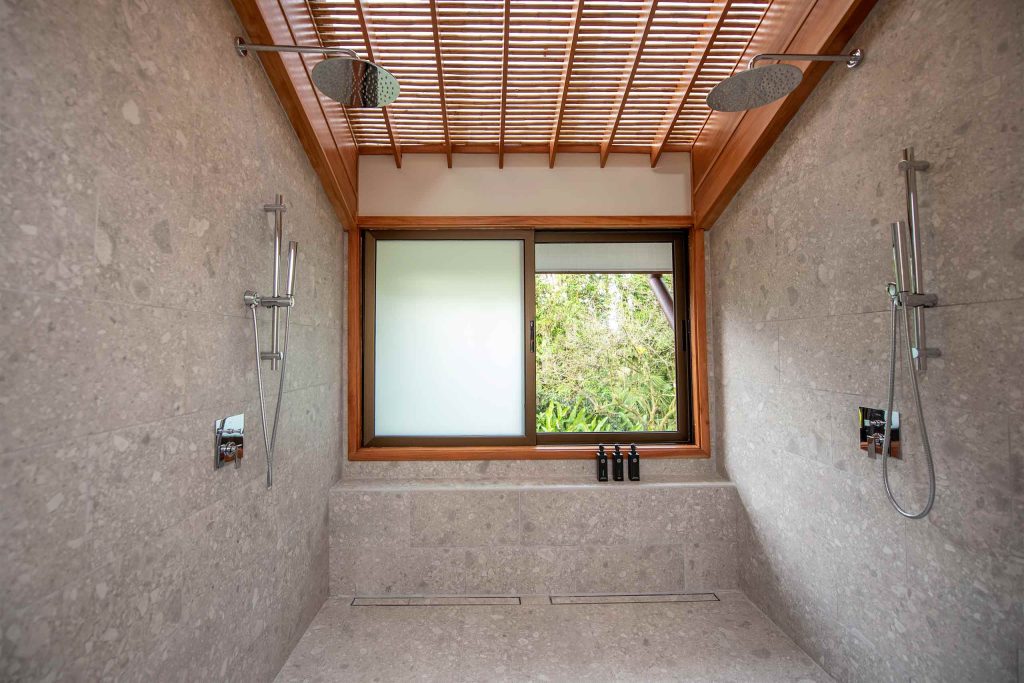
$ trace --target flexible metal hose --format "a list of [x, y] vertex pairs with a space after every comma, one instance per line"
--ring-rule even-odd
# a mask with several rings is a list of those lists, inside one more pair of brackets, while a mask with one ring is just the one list
[[285, 319], [284, 323], [285, 329], [281, 351], [281, 363], [278, 392], [272, 430], [268, 433], [265, 405], [264, 387], [261, 368], [260, 347], [257, 314], [257, 307], [253, 304], [251, 307], [254, 332], [255, 348], [262, 426], [267, 462], [267, 488], [271, 488], [273, 481], [273, 457], [280, 418], [286, 366], [288, 356], [287, 352], [290, 326], [290, 307], [284, 307]]
[[[892, 506], [902, 515], [910, 519], [921, 519], [928, 515], [934, 505], [936, 490], [936, 484], [933, 460], [924, 419], [916, 368], [913, 358], [909, 314], [906, 306], [901, 306], [898, 302], [898, 295], [893, 287], [891, 291], [891, 333], [889, 375], [887, 407], [885, 417], [885, 432], [882, 456], [882, 475], [885, 492]], [[898, 503], [892, 492], [888, 476], [888, 463], [890, 455], [896, 369], [897, 337], [899, 336], [898, 309], [902, 309], [909, 369], [917, 419], [920, 426], [922, 442], [929, 479], [929, 488], [928, 499], [922, 510], [916, 513], [909, 512]]]

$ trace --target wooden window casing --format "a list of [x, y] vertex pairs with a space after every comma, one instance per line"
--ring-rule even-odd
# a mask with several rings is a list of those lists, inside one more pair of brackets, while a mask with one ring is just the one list
[[[367, 310], [367, 282], [372, 282], [373, 269], [363, 256], [376, 239], [524, 239], [525, 294], [524, 321], [534, 320], [534, 241], [635, 241], [666, 240], [666, 234], [634, 229], [625, 231], [615, 218], [604, 224], [598, 219], [588, 219], [587, 234], [569, 235], [563, 226], [558, 233], [536, 230], [510, 230], [506, 219], [501, 225], [482, 225], [471, 231], [461, 224], [459, 231], [436, 229], [436, 219], [425, 219], [421, 227], [413, 216], [401, 221], [401, 230], [353, 230], [348, 233], [347, 270], [348, 295], [347, 299], [348, 431], [346, 443], [350, 460], [474, 460], [501, 459], [592, 459], [596, 443], [639, 443], [643, 457], [709, 457], [710, 447], [708, 411], [703, 232], [684, 224], [672, 227], [669, 238], [674, 238], [674, 298], [676, 305], [677, 402], [680, 428], [677, 433], [536, 434], [536, 398], [534, 353], [525, 353], [526, 424], [523, 437], [372, 437], [372, 372], [372, 310]], [[616, 232], [597, 237], [590, 231], [607, 227], [617, 228]]]

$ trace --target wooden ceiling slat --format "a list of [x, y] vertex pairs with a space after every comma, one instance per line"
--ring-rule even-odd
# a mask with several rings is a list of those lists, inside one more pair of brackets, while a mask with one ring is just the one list
[[430, 0], [431, 24], [433, 37], [440, 104], [443, 122], [445, 145], [445, 150], [448, 168], [452, 168], [453, 163], [452, 154], [452, 148], [446, 98], [444, 64], [439, 27], [437, 4], [437, 0]]
[[[363, 0], [353, 0], [367, 55], [369, 61], [375, 61], [375, 46], [363, 6]], [[391, 144], [396, 166], [401, 169], [401, 144], [392, 124], [389, 111], [385, 106], [381, 111], [384, 122]]]
[[509, 52], [511, 17], [511, 0], [504, 0], [503, 37], [502, 41], [503, 45], [500, 108], [500, 122], [498, 148], [498, 165], [499, 169], [503, 168], [504, 160], [505, 136], [506, 110], [509, 68]]
[[651, 149], [651, 168], [655, 167], [660, 159], [663, 149], [692, 93], [697, 82], [697, 77], [704, 65], [728, 14], [733, 0], [725, 0], [717, 15], [708, 27], [709, 33], [700, 46], [694, 50], [697, 58], [694, 62], [692, 70], [688, 69], [688, 77], [684, 79], [684, 83], [678, 104], [673, 110], [669, 108], [669, 113], [664, 122], [659, 128], [653, 145]]
[[598, 153], [603, 166], [610, 153], [649, 153], [655, 161], [663, 152], [690, 148], [710, 114], [703, 100], [712, 86], [732, 73], [761, 23], [770, 0], [734, 0], [724, 21], [723, 0], [488, 0], [304, 0], [323, 45], [353, 47], [392, 72], [402, 85], [401, 97], [382, 112], [351, 110], [325, 103], [325, 117], [350, 127], [362, 153], [378, 153], [387, 146], [400, 166], [402, 153], [421, 153], [428, 148], [443, 151], [451, 162], [451, 154], [493, 150], [502, 168], [505, 152], [547, 152], [550, 166], [567, 145]]
[[558, 98], [556, 108], [555, 121], [549, 143], [549, 168], [554, 168], [558, 145], [559, 136], [565, 109], [565, 102], [572, 76], [574, 60], [581, 28], [585, 0], [574, 0], [574, 10], [572, 14], [572, 21], [570, 34], [563, 66]]

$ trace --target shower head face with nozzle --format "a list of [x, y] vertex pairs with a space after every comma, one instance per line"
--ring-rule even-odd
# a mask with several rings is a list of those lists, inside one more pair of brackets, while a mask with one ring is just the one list
[[350, 108], [379, 108], [387, 106], [396, 100], [400, 90], [398, 82], [389, 71], [371, 62], [351, 57], [341, 56], [326, 59], [320, 62], [313, 68], [311, 76], [316, 87], [328, 97]]
[[783, 64], [772, 64], [743, 71], [728, 78], [716, 85], [707, 96], [707, 104], [713, 110], [727, 112], [737, 112], [763, 106], [784, 97], [793, 91], [802, 81], [802, 71], [795, 66]]

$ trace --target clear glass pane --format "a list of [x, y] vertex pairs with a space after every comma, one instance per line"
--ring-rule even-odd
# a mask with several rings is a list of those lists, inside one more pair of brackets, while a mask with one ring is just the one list
[[[536, 281], [537, 346], [537, 433], [594, 432], [646, 432], [675, 431], [677, 427], [675, 340], [673, 331], [646, 274], [537, 274]], [[661, 276], [669, 293], [672, 289], [672, 275]]]
[[375, 369], [375, 433], [380, 436], [517, 436], [524, 435], [525, 409], [524, 362], [524, 242], [517, 240], [380, 240], [376, 244]]

